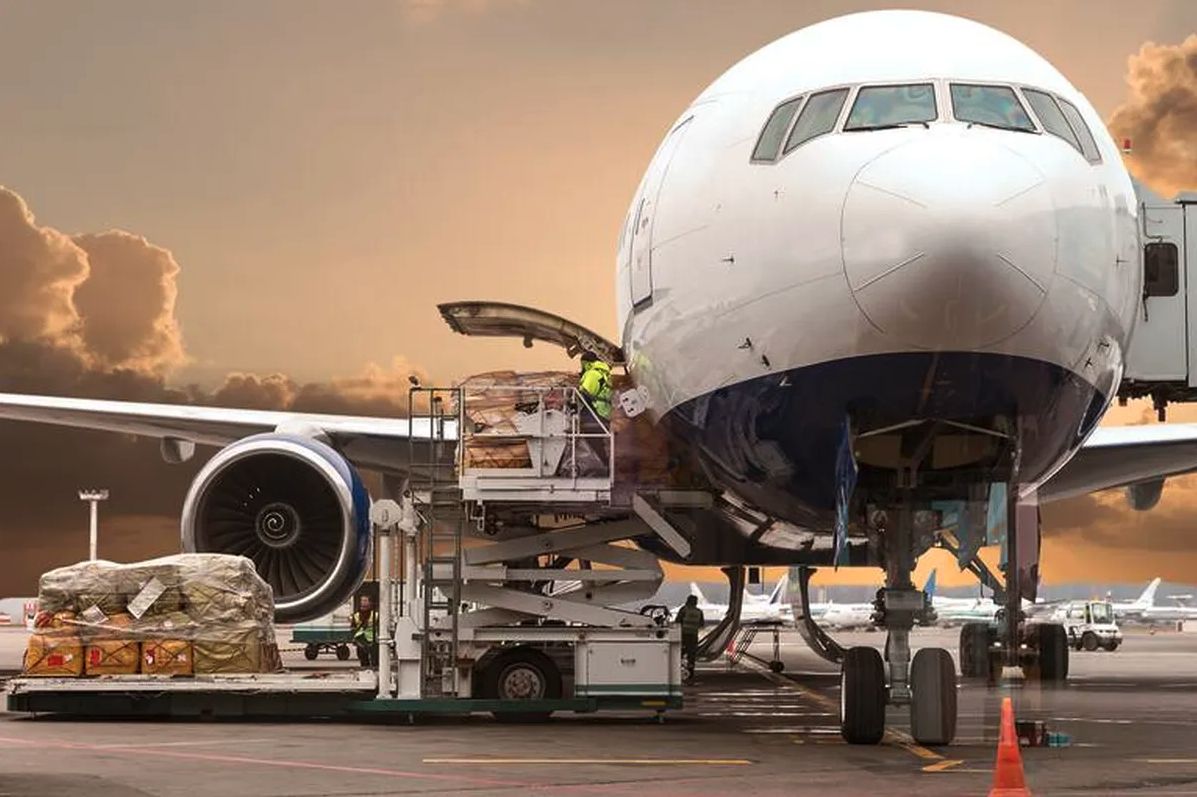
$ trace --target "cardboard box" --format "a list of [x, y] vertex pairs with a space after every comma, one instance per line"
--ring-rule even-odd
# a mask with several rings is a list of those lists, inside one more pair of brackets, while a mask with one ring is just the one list
[[138, 673], [141, 655], [140, 643], [130, 640], [95, 640], [85, 647], [85, 672], [87, 676], [104, 675], [129, 675]]
[[142, 674], [169, 675], [192, 675], [194, 671], [194, 658], [191, 641], [160, 639], [141, 642], [140, 666]]
[[60, 632], [52, 633], [33, 633], [29, 637], [25, 653], [23, 670], [25, 675], [47, 677], [80, 677], [84, 670], [84, 652], [80, 637]]

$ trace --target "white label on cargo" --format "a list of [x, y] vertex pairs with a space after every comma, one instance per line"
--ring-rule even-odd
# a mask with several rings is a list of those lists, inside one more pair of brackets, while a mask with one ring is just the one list
[[142, 589], [136, 597], [128, 603], [127, 610], [135, 618], [140, 619], [145, 612], [162, 594], [167, 587], [154, 576]]
[[80, 613], [81, 618], [88, 624], [93, 625], [102, 625], [109, 619], [97, 604], [92, 606]]

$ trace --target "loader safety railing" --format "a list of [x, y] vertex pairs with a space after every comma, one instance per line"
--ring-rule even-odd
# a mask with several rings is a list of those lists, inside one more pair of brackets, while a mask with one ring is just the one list
[[544, 500], [554, 502], [608, 500], [615, 473], [615, 440], [609, 422], [601, 418], [579, 390], [572, 386], [503, 385], [469, 385], [460, 390], [460, 441], [458, 462], [464, 499], [469, 500]]

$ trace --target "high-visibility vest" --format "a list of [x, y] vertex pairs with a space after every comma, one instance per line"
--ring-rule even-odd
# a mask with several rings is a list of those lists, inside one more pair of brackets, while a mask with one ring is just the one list
[[355, 640], [360, 638], [367, 643], [373, 643], [375, 640], [375, 627], [377, 623], [377, 613], [372, 610], [369, 614], [369, 622], [364, 624], [361, 612], [354, 612], [351, 617], [351, 623], [354, 630], [353, 637]]
[[611, 397], [612, 393], [610, 376], [611, 370], [608, 364], [599, 360], [591, 362], [582, 375], [579, 389], [587, 399], [597, 415], [604, 420], [610, 420], [612, 405]]

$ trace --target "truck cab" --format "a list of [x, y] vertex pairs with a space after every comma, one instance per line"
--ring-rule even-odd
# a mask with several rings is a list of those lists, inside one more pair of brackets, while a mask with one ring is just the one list
[[1117, 649], [1122, 640], [1122, 634], [1116, 623], [1112, 606], [1109, 601], [1072, 601], [1064, 604], [1058, 609], [1053, 619], [1064, 626], [1071, 646], [1076, 650], [1094, 651], [1100, 648], [1111, 652]]

